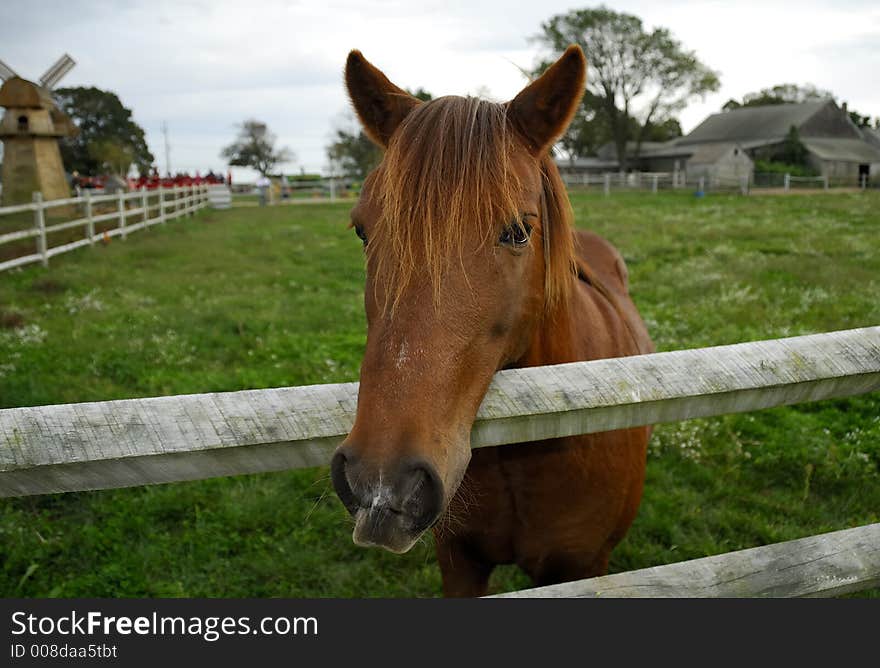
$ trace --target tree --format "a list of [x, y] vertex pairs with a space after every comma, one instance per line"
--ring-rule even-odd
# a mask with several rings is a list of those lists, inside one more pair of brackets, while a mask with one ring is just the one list
[[808, 151], [800, 140], [799, 133], [796, 126], [792, 125], [787, 134], [777, 155], [774, 156], [774, 161], [792, 165], [807, 166]]
[[[102, 140], [97, 142], [93, 142], [89, 148], [89, 154], [103, 169], [100, 171], [107, 171], [118, 176], [125, 177], [133, 161], [133, 153], [131, 148], [127, 145], [111, 140]], [[141, 169], [142, 174], [146, 173]]]
[[835, 99], [831, 92], [818, 88], [811, 84], [802, 85], [794, 84], [780, 84], [744, 95], [742, 102], [732, 99], [723, 106], [723, 110], [727, 111], [743, 107], [764, 106], [786, 104], [795, 104], [826, 99]]
[[378, 146], [372, 142], [357, 124], [352, 114], [346, 120], [346, 127], [334, 129], [334, 139], [330, 145], [326, 147], [327, 156], [332, 165], [344, 175], [353, 179], [362, 180], [381, 162], [381, 152]]
[[[380, 148], [370, 140], [360, 127], [351, 112], [343, 116], [342, 126], [334, 129], [333, 141], [326, 148], [326, 152], [329, 162], [344, 175], [353, 179], [362, 180], [378, 165], [381, 160], [382, 154]], [[432, 99], [432, 94], [420, 87], [414, 91], [406, 90], [413, 96], [423, 101], [428, 101]]]
[[686, 50], [664, 27], [647, 32], [639, 18], [630, 14], [618, 13], [602, 6], [597, 9], [575, 10], [555, 16], [542, 24], [542, 32], [534, 39], [552, 51], [551, 57], [540, 64], [534, 74], [542, 72], [572, 43], [579, 44], [585, 53], [589, 68], [587, 80], [586, 113], [605, 125], [616, 147], [621, 170], [625, 170], [628, 163], [627, 142], [636, 141], [635, 156], [653, 127], [662, 126], [692, 98], [717, 90], [720, 85], [717, 74], [699, 61], [694, 53]]
[[251, 167], [264, 176], [268, 175], [276, 166], [295, 161], [295, 155], [286, 147], [275, 149], [276, 136], [268, 130], [267, 124], [254, 119], [248, 119], [239, 125], [239, 132], [236, 141], [222, 150], [221, 155], [232, 166]]
[[[853, 123], [858, 127], [863, 128], [871, 128], [871, 116], [863, 115], [856, 111], [849, 110], [848, 114]], [[878, 117], [875, 122], [876, 126], [880, 127], [880, 117]]]
[[[570, 158], [595, 154], [599, 148], [615, 140], [606, 114], [602, 113], [602, 101], [590, 91], [585, 91], [583, 103], [576, 112], [575, 116], [566, 132], [559, 140], [558, 146]], [[651, 123], [642, 128], [636, 119], [631, 116], [626, 120], [631, 137], [636, 137], [641, 133], [644, 142], [664, 142], [682, 136], [681, 126], [676, 118], [670, 117], [661, 122]]]
[[118, 148], [112, 161], [117, 174], [125, 176], [133, 163], [141, 174], [147, 174], [154, 161], [154, 157], [147, 147], [144, 130], [133, 120], [131, 110], [124, 106], [116, 94], [93, 87], [56, 88], [54, 94], [60, 109], [69, 116], [79, 129], [79, 133], [73, 137], [67, 137], [61, 141], [62, 160], [69, 171], [77, 171], [84, 175], [98, 175], [103, 170], [107, 155], [107, 147], [112, 145]]

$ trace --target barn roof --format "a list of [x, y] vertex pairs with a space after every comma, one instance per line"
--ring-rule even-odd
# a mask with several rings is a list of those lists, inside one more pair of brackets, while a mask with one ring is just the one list
[[[643, 142], [640, 147], [639, 152], [639, 158], [656, 157], [673, 157], [690, 155], [694, 151], [694, 147], [680, 147], [676, 144], [680, 138], [676, 138], [665, 142]], [[597, 150], [597, 155], [600, 159], [616, 163], [617, 159], [617, 149], [613, 142], [608, 142]], [[626, 147], [627, 152], [630, 159], [634, 158], [637, 142], [633, 141], [628, 141]]]
[[864, 127], [859, 129], [860, 130], [866, 141], [875, 147], [880, 148], [880, 128], [872, 128]]
[[591, 156], [584, 156], [571, 159], [561, 158], [555, 158], [555, 162], [560, 169], [570, 168], [571, 169], [616, 169], [618, 165], [617, 160], [604, 160], [600, 158]]
[[716, 142], [739, 142], [756, 145], [778, 141], [784, 138], [792, 126], [799, 127], [832, 101], [827, 99], [797, 104], [789, 104], [754, 107], [745, 107], [711, 115], [687, 135], [677, 141], [681, 145], [686, 144]]
[[824, 160], [833, 161], [867, 163], [880, 162], [880, 150], [865, 141], [859, 139], [833, 138], [819, 138], [805, 137], [800, 140], [809, 151]]

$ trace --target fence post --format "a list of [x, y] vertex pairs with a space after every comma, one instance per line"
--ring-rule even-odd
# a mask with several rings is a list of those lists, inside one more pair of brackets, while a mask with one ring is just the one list
[[653, 175], [652, 184], [652, 193], [656, 194], [658, 191], [658, 176], [656, 173]]
[[127, 236], [127, 234], [125, 225], [126, 223], [124, 192], [120, 189], [118, 196], [118, 204], [119, 228], [121, 231], [121, 236], [124, 240]]
[[749, 191], [749, 178], [747, 175], [743, 175], [740, 180], [741, 195], [748, 195]]
[[827, 175], [824, 175], [823, 177], [824, 185], [824, 189], [827, 190], [829, 189], [829, 180]]
[[604, 173], [604, 192], [605, 196], [610, 196], [611, 177], [611, 173]]
[[85, 203], [86, 225], [86, 233], [90, 245], [94, 245], [94, 237], [95, 233], [94, 229], [93, 212], [91, 197], [91, 189], [87, 188], [85, 191]]
[[141, 189], [142, 211], [142, 221], [144, 224], [144, 228], [148, 228], [148, 222], [149, 218], [148, 213], [148, 193], [145, 184]]
[[698, 183], [698, 193], [702, 194], [705, 192], [704, 189], [705, 178], [701, 176]]
[[159, 220], [162, 224], [166, 223], [164, 207], [164, 189], [160, 181], [160, 183], [157, 189], [159, 198]]
[[861, 190], [865, 190], [866, 189], [867, 181], [867, 174], [861, 174], [860, 177], [860, 186]]
[[784, 177], [784, 192], [789, 192], [790, 188], [790, 174], [785, 172]]
[[41, 262], [44, 267], [48, 267], [47, 241], [46, 234], [44, 209], [42, 192], [38, 191], [32, 194], [33, 201], [36, 205], [34, 213], [34, 219], [35, 227], [38, 232], [37, 241], [37, 250], [41, 257]]
[[330, 192], [330, 200], [331, 202], [335, 201], [335, 180], [332, 176], [329, 180]]

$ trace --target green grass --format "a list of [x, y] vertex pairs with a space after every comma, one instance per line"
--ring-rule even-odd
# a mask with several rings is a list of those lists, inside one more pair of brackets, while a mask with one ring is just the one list
[[[6, 407], [356, 380], [364, 343], [362, 247], [346, 225], [349, 204], [214, 211], [52, 259], [49, 270], [33, 267], [0, 275], [0, 406]], [[438, 596], [440, 581], [429, 537], [404, 557], [352, 546], [349, 522], [323, 468], [121, 490], [0, 500], [0, 594], [7, 596]], [[693, 198], [684, 194], [598, 196], [578, 193], [572, 197], [579, 223], [609, 237], [621, 250], [629, 263], [633, 295], [660, 350], [669, 350], [880, 324], [880, 195], [852, 194]], [[633, 529], [611, 558], [613, 572], [708, 555], [880, 521], [880, 394], [853, 398], [659, 426], [651, 442], [644, 500]], [[503, 567], [492, 580], [495, 592], [529, 584], [514, 568]]]

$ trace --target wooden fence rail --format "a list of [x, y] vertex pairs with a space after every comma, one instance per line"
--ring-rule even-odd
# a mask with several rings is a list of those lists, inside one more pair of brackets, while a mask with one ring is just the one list
[[[125, 237], [132, 232], [185, 215], [191, 215], [196, 211], [208, 205], [208, 186], [200, 185], [151, 190], [137, 190], [125, 193], [92, 196], [88, 190], [80, 197], [43, 201], [41, 193], [34, 193], [34, 201], [28, 204], [0, 207], [0, 230], [5, 215], [33, 212], [33, 225], [28, 228], [0, 234], [0, 245], [22, 239], [35, 238], [36, 252], [0, 262], [0, 271], [40, 261], [46, 267], [51, 257], [97, 242], [105, 234], [110, 237], [119, 236]], [[83, 238], [53, 247], [48, 244], [48, 235], [77, 227], [83, 228]], [[46, 223], [46, 211], [61, 207], [76, 210], [81, 216], [71, 220], [50, 224]], [[117, 226], [96, 234], [95, 223], [117, 220]], [[102, 213], [97, 213], [103, 203], [113, 207]]]
[[[323, 465], [351, 428], [356, 407], [357, 383], [350, 383], [6, 409], [0, 411], [0, 497], [121, 487]], [[475, 448], [746, 411], [880, 390], [880, 326], [806, 336], [499, 372], [494, 379], [481, 406], [471, 439]]]
[[693, 560], [577, 581], [501, 594], [500, 598], [661, 598], [744, 597], [831, 597], [880, 586], [880, 523]]
[[[327, 464], [332, 451], [350, 430], [356, 406], [357, 384], [352, 383], [7, 409], [0, 410], [0, 497], [130, 486]], [[745, 411], [880, 390], [880, 326], [852, 330], [667, 353], [498, 372], [488, 391], [471, 434], [473, 448]], [[880, 585], [880, 523], [696, 560], [507, 594], [514, 597], [571, 597], [832, 596]]]

